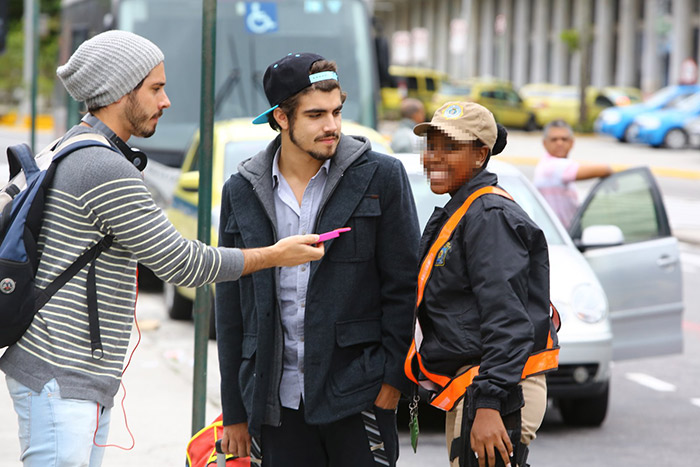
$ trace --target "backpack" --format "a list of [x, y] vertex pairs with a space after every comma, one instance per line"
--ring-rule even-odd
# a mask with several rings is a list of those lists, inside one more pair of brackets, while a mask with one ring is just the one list
[[39, 265], [38, 241], [43, 219], [45, 199], [51, 186], [57, 165], [66, 156], [76, 150], [91, 146], [102, 146], [116, 151], [103, 136], [94, 134], [82, 134], [68, 139], [60, 144], [56, 141], [39, 153], [35, 158], [29, 146], [25, 144], [14, 145], [7, 149], [10, 176], [8, 184], [0, 190], [0, 348], [14, 344], [20, 339], [31, 323], [36, 312], [42, 308], [56, 292], [89, 263], [87, 295], [92, 353], [94, 358], [102, 358], [102, 349], [99, 334], [95, 277], [95, 261], [99, 254], [110, 247], [113, 239], [111, 235], [106, 236], [97, 244], [82, 254], [80, 258], [43, 290], [36, 287], [34, 279]]
[[[223, 431], [223, 416], [221, 413], [211, 424], [204, 427], [193, 436], [188, 443], [186, 450], [186, 467], [205, 467], [224, 464], [227, 467], [247, 467], [253, 465], [260, 465], [261, 456], [259, 447], [255, 438], [252, 439], [251, 450], [254, 457], [248, 457], [240, 458], [230, 455], [217, 454], [217, 443], [221, 438]], [[218, 463], [224, 460], [225, 457], [225, 462]]]

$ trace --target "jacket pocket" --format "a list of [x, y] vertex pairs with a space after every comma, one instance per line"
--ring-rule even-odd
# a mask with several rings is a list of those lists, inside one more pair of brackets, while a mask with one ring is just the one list
[[369, 318], [340, 322], [336, 323], [336, 343], [337, 347], [333, 367], [336, 371], [332, 375], [331, 384], [334, 394], [341, 396], [348, 395], [376, 387], [381, 382], [384, 373], [385, 355], [381, 343], [381, 323], [379, 318]]
[[224, 228], [224, 232], [232, 234], [235, 234], [240, 233], [240, 229], [234, 217], [233, 216], [229, 216], [229, 217]]
[[353, 230], [343, 234], [338, 238], [334, 240], [328, 251], [328, 260], [340, 262], [362, 262], [370, 260], [374, 257], [375, 251], [377, 224], [381, 215], [381, 208], [379, 196], [373, 195], [367, 195], [360, 202], [353, 213], [347, 224]]

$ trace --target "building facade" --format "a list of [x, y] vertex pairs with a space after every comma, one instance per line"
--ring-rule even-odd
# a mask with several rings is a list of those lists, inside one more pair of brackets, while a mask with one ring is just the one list
[[[384, 34], [391, 45], [393, 36], [404, 39], [395, 46], [405, 48], [407, 32], [412, 39], [409, 52], [392, 53], [392, 63], [430, 67], [446, 72], [456, 79], [477, 76], [493, 76], [509, 80], [518, 87], [526, 83], [545, 82], [577, 85], [581, 80], [581, 45], [588, 42], [589, 65], [585, 71], [591, 84], [598, 86], [611, 85], [640, 87], [644, 93], [650, 93], [666, 85], [678, 83], [693, 71], [688, 58], [700, 63], [700, 0], [374, 0], [373, 7], [376, 17], [382, 22]], [[579, 49], [572, 48], [563, 40], [562, 35], [578, 39]]]

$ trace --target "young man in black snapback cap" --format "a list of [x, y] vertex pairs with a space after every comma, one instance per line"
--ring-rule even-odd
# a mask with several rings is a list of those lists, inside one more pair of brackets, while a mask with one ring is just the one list
[[249, 454], [251, 437], [260, 442], [265, 466], [354, 466], [395, 465], [398, 453], [395, 411], [401, 392], [411, 389], [401, 367], [410, 342], [415, 294], [419, 228], [408, 178], [399, 160], [373, 152], [367, 138], [341, 135], [341, 112], [346, 95], [341, 89], [335, 64], [314, 53], [289, 54], [267, 68], [263, 84], [271, 108], [256, 118], [253, 123], [267, 123], [280, 133], [264, 150], [241, 164], [223, 188], [220, 237], [221, 246], [251, 247], [301, 232], [321, 233], [348, 226], [352, 229], [325, 243], [326, 256], [322, 261], [255, 274], [245, 280], [218, 285], [216, 311], [221, 377], [225, 451], [240, 455]]

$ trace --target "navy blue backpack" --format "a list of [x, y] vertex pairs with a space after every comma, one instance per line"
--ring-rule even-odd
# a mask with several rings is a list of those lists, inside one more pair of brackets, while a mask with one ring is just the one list
[[35, 158], [29, 146], [25, 144], [14, 145], [7, 149], [10, 177], [10, 181], [0, 192], [0, 296], [0, 348], [14, 344], [21, 338], [31, 323], [34, 316], [60, 288], [89, 263], [87, 295], [92, 349], [94, 358], [101, 358], [102, 350], [100, 341], [95, 280], [95, 260], [100, 253], [110, 247], [114, 237], [106, 236], [97, 244], [83, 253], [80, 258], [44, 289], [37, 289], [34, 279], [40, 260], [37, 245], [42, 222], [46, 196], [51, 186], [57, 165], [66, 156], [76, 150], [90, 146], [103, 146], [114, 150], [105, 139], [95, 135], [83, 135], [69, 139], [59, 146], [52, 145]]

